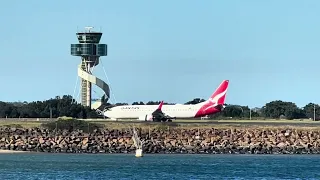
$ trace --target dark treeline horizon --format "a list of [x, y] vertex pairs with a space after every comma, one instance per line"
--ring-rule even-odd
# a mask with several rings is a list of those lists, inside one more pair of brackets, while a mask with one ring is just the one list
[[[71, 95], [64, 95], [62, 96], [57, 96], [48, 100], [27, 102], [4, 102], [0, 101], [0, 118], [50, 118], [50, 114], [54, 118], [64, 116], [76, 118], [96, 118], [101, 117], [93, 110], [88, 107], [84, 107], [73, 99]], [[300, 109], [294, 102], [290, 102], [279, 100], [275, 100], [265, 104], [264, 106], [250, 109], [247, 105], [225, 104], [226, 106], [222, 112], [208, 116], [209, 119], [249, 119], [251, 116], [251, 119], [299, 119], [313, 118], [320, 119], [320, 106], [317, 104], [309, 103]], [[149, 102], [135, 101], [131, 105], [158, 105], [161, 101], [147, 101]], [[199, 98], [195, 98], [183, 104], [197, 104], [206, 100]], [[128, 103], [119, 103], [113, 104], [107, 103], [104, 107], [118, 106], [123, 105], [129, 105]], [[175, 104], [177, 103], [172, 103], [164, 102], [164, 104]]]

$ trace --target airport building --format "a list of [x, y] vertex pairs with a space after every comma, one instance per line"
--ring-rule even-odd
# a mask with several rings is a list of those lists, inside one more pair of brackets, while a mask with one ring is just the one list
[[[81, 105], [88, 106], [94, 109], [97, 109], [107, 102], [110, 96], [110, 90], [108, 84], [94, 75], [93, 70], [95, 66], [99, 65], [100, 57], [107, 56], [107, 44], [100, 44], [100, 40], [102, 36], [102, 32], [98, 32], [92, 31], [92, 27], [85, 27], [85, 31], [76, 33], [77, 38], [79, 43], [77, 44], [71, 44], [71, 55], [80, 57], [80, 63], [78, 66], [78, 75], [81, 79]], [[95, 85], [103, 90], [104, 94], [101, 98], [96, 101], [92, 103], [92, 85]]]

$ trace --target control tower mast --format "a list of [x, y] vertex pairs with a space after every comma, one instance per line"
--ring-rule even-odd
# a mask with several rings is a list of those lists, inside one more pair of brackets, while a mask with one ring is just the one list
[[[94, 27], [85, 27], [86, 30], [83, 32], [78, 32], [76, 33], [79, 43], [80, 44], [71, 44], [71, 55], [76, 56], [81, 56], [81, 62], [78, 68], [78, 75], [81, 79], [81, 105], [88, 106], [95, 109], [99, 108], [100, 106], [107, 102], [110, 96], [109, 87], [105, 82], [98, 78], [92, 75], [93, 67], [99, 65], [99, 58], [102, 56], [107, 56], [107, 44], [99, 44], [102, 34], [101, 32], [93, 32], [92, 29]], [[95, 84], [103, 90], [105, 94], [100, 101], [91, 106], [92, 92], [92, 84]]]

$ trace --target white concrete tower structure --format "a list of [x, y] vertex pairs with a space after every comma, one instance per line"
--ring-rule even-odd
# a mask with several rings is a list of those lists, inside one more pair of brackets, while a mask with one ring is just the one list
[[[92, 31], [92, 27], [86, 27], [84, 32], [78, 32], [76, 33], [79, 43], [80, 44], [71, 44], [71, 55], [76, 56], [81, 56], [81, 62], [78, 67], [78, 75], [81, 79], [81, 104], [85, 106], [89, 106], [90, 108], [97, 109], [108, 101], [110, 94], [109, 86], [103, 81], [92, 74], [93, 68], [99, 64], [99, 58], [102, 56], [107, 56], [107, 44], [99, 44], [102, 34], [101, 32], [96, 32]], [[91, 104], [92, 94], [92, 83], [102, 89], [105, 93], [101, 99]]]

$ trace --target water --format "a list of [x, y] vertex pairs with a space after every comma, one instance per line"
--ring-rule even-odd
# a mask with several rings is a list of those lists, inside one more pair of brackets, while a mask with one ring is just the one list
[[137, 158], [132, 154], [57, 154], [35, 153], [28, 153], [24, 154], [0, 154], [0, 169], [1, 179], [320, 179], [320, 155], [171, 155], [164, 155], [160, 154], [152, 155], [147, 154], [141, 158]]

